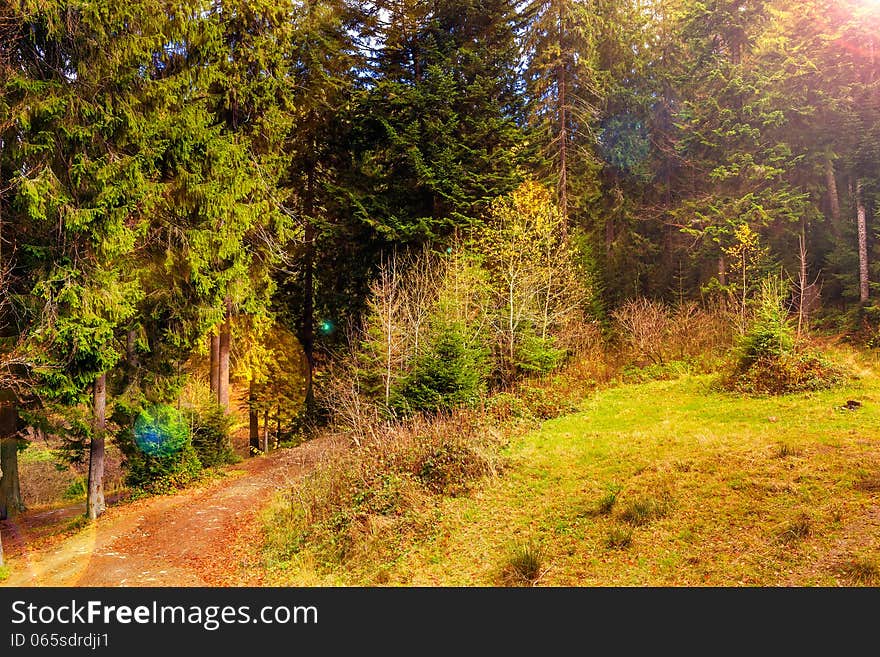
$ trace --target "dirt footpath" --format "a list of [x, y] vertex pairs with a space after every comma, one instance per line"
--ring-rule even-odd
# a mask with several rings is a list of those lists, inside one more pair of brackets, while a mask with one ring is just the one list
[[292, 449], [283, 449], [264, 457], [248, 459], [226, 470], [226, 476], [170, 496], [160, 496], [112, 506], [94, 523], [72, 535], [46, 536], [48, 528], [70, 520], [83, 512], [83, 505], [23, 515], [15, 524], [4, 523], [1, 528], [11, 574], [0, 586], [256, 586], [261, 584], [261, 570], [257, 568], [260, 546], [260, 523], [257, 515], [276, 491], [286, 489], [340, 445], [328, 437], [320, 437]]

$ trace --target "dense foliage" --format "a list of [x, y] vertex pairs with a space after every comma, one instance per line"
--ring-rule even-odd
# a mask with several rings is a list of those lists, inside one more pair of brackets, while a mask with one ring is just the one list
[[[768, 271], [797, 282], [792, 299], [802, 323], [822, 311], [860, 307], [869, 319], [880, 268], [875, 224], [880, 217], [880, 7], [857, 0], [653, 0], [467, 0], [193, 1], [27, 0], [0, 4], [0, 387], [15, 394], [19, 410], [65, 437], [73, 452], [102, 443], [107, 417], [123, 418], [119, 431], [157, 405], [173, 403], [209, 348], [220, 411], [229, 410], [228, 377], [253, 384], [246, 404], [257, 422], [274, 422], [278, 437], [306, 425], [294, 403], [316, 418], [322, 408], [314, 393], [333, 353], [350, 352], [345, 368], [358, 390], [392, 416], [471, 403], [487, 388], [554, 371], [583, 340], [583, 327], [627, 318], [627, 301], [637, 297], [707, 303], [738, 310], [743, 328]], [[782, 318], [759, 317], [744, 345], [752, 361], [787, 351]], [[205, 461], [223, 461], [230, 448], [224, 418], [205, 416], [190, 438]], [[646, 358], [664, 361], [643, 344]], [[305, 375], [289, 375], [303, 362]]]

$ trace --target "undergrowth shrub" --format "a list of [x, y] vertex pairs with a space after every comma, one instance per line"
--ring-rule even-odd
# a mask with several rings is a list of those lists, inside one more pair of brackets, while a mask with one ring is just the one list
[[520, 372], [533, 375], [545, 375], [559, 368], [569, 355], [567, 349], [558, 347], [553, 336], [542, 337], [527, 333], [521, 337], [516, 349], [516, 366]]
[[491, 438], [473, 438], [487, 433], [477, 428], [475, 414], [459, 413], [433, 417], [417, 416], [406, 422], [387, 426], [384, 432], [354, 448], [334, 455], [288, 492], [286, 505], [273, 511], [266, 525], [271, 559], [284, 560], [304, 550], [316, 555], [320, 564], [330, 569], [342, 564], [363, 568], [374, 568], [397, 556], [413, 538], [429, 533], [434, 525], [437, 504], [441, 495], [466, 495], [477, 480], [497, 473], [501, 466], [497, 453], [498, 442]]
[[631, 360], [631, 371], [641, 368], [647, 369], [641, 375], [644, 381], [650, 378], [667, 378], [681, 363], [714, 363], [714, 356], [731, 344], [733, 337], [731, 323], [727, 312], [721, 306], [702, 306], [693, 302], [682, 302], [673, 306], [660, 301], [640, 297], [628, 300], [612, 313], [613, 325]]
[[231, 463], [237, 460], [232, 444], [232, 433], [235, 420], [233, 416], [229, 414], [218, 404], [212, 402], [208, 402], [199, 406], [187, 409], [186, 416], [191, 428], [191, 441], [200, 461], [204, 467], [211, 467]]
[[551, 385], [531, 385], [525, 384], [517, 391], [517, 395], [533, 418], [544, 420], [558, 417], [577, 411], [577, 405], [567, 394]]
[[185, 486], [199, 477], [202, 467], [191, 440], [190, 429], [185, 417], [175, 408], [168, 405], [160, 404], [146, 407], [132, 413], [131, 421], [126, 423], [117, 438], [124, 455], [126, 470], [126, 483], [137, 490], [149, 494], [164, 494]]
[[767, 395], [774, 395], [821, 390], [843, 383], [846, 377], [843, 371], [820, 354], [811, 352], [784, 354], [780, 356], [759, 358], [745, 371], [736, 373], [726, 384], [727, 389], [750, 394]]
[[86, 476], [77, 476], [65, 489], [62, 494], [62, 498], [68, 501], [85, 499], [88, 491], [88, 481]]
[[845, 378], [845, 373], [820, 354], [796, 344], [794, 329], [786, 307], [787, 291], [780, 280], [768, 277], [762, 285], [752, 318], [741, 338], [736, 351], [737, 359], [733, 373], [722, 382], [726, 389], [746, 393], [775, 395], [824, 389], [841, 383]]

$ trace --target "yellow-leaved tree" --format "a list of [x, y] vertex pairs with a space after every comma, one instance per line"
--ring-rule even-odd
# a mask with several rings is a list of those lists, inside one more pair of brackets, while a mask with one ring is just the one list
[[566, 356], [568, 349], [564, 338], [572, 324], [582, 322], [590, 291], [589, 278], [574, 247], [565, 237], [564, 220], [548, 189], [537, 182], [527, 181], [510, 194], [496, 199], [490, 207], [487, 224], [477, 237], [475, 249], [483, 254], [484, 263], [489, 273], [494, 299], [492, 316], [502, 380], [509, 382], [520, 372], [544, 374], [558, 366]]

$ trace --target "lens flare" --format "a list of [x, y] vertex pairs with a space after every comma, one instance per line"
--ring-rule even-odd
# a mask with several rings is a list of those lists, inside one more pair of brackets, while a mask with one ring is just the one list
[[181, 450], [186, 443], [188, 435], [188, 427], [180, 412], [173, 407], [166, 405], [157, 405], [143, 410], [137, 417], [134, 426], [134, 440], [139, 449], [148, 456], [157, 457], [169, 456]]

